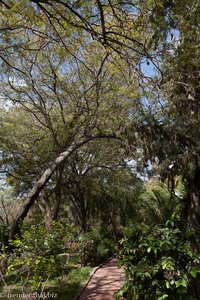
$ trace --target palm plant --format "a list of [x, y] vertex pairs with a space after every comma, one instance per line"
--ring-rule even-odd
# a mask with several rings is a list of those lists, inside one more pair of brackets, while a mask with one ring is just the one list
[[180, 210], [182, 206], [182, 201], [186, 193], [185, 185], [179, 177], [176, 181], [175, 187], [173, 191], [169, 188], [167, 184], [163, 183], [153, 182], [149, 183], [146, 187], [146, 190], [142, 194], [140, 198], [140, 217], [145, 224], [150, 225], [164, 224], [168, 220], [170, 219], [173, 213]]

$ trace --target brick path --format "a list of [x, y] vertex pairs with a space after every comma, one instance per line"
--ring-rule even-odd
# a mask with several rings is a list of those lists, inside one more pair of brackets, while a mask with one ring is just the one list
[[80, 297], [77, 299], [82, 300], [113, 300], [113, 293], [117, 291], [122, 286], [124, 278], [124, 272], [123, 268], [118, 268], [117, 262], [117, 258], [114, 258], [111, 260], [106, 264], [104, 266], [97, 270], [90, 280], [84, 291]]

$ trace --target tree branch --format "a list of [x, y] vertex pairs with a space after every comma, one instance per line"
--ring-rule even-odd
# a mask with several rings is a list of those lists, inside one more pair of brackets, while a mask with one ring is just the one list
[[86, 144], [91, 141], [97, 139], [119, 139], [117, 140], [121, 139], [114, 134], [112, 135], [99, 135], [87, 138], [85, 137], [81, 137], [78, 142], [77, 140], [70, 145], [66, 150], [60, 154], [52, 164], [43, 174], [34, 186], [27, 197], [27, 199], [15, 219], [12, 225], [10, 233], [10, 239], [13, 239], [20, 231], [20, 225], [27, 215], [30, 209], [39, 195], [46, 185], [57, 168], [75, 151], [85, 144]]

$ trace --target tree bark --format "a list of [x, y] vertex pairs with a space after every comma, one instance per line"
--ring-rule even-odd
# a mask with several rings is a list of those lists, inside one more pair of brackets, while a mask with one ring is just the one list
[[55, 205], [52, 212], [52, 220], [55, 221], [57, 219], [61, 202], [62, 194], [62, 176], [64, 168], [64, 164], [61, 164], [58, 169], [57, 171], [56, 178], [55, 196]]
[[45, 226], [48, 231], [50, 231], [52, 224], [53, 219], [52, 216], [52, 212], [50, 203], [49, 196], [44, 194], [41, 200], [42, 200], [44, 200], [42, 204], [42, 202], [37, 204], [39, 205], [38, 206], [42, 213], [43, 213]]
[[[189, 190], [190, 194], [190, 206], [188, 216], [188, 222], [191, 230], [195, 232], [200, 224], [200, 170], [199, 159], [199, 155], [197, 154], [195, 158], [194, 171], [194, 177], [191, 179], [190, 184]], [[191, 245], [192, 251], [196, 253], [200, 253], [200, 246], [199, 242], [195, 241], [191, 243]]]

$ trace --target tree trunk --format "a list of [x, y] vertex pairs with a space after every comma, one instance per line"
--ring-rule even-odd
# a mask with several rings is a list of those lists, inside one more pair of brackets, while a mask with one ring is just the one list
[[[199, 157], [200, 156], [196, 155], [195, 160], [195, 167], [193, 180], [191, 180], [190, 185], [190, 206], [188, 214], [188, 223], [191, 230], [195, 233], [197, 229], [200, 224], [200, 174]], [[193, 279], [189, 287], [189, 292], [198, 299], [200, 299], [200, 276], [198, 275], [197, 277]], [[198, 240], [194, 239], [190, 241], [190, 246], [193, 253], [198, 254], [200, 253], [200, 243]]]
[[42, 200], [41, 203], [39, 203], [40, 199], [39, 198], [38, 205], [38, 206], [42, 213], [44, 217], [44, 221], [46, 229], [47, 229], [49, 232], [52, 226], [52, 220], [53, 222], [52, 213], [49, 197], [49, 196], [44, 194], [42, 198], [43, 202]]
[[67, 157], [71, 155], [74, 151], [94, 138], [81, 138], [80, 140], [73, 143], [69, 146], [67, 150], [61, 153], [52, 164], [43, 174], [41, 177], [33, 187], [28, 196], [27, 199], [15, 219], [12, 225], [10, 233], [10, 239], [13, 239], [20, 231], [20, 223], [24, 220], [35, 201], [51, 177], [54, 172], [64, 161]]
[[[198, 155], [196, 155], [195, 159], [195, 163], [194, 176], [191, 180], [189, 189], [190, 193], [190, 205], [188, 215], [188, 222], [191, 230], [195, 232], [200, 224], [200, 169]], [[194, 253], [200, 253], [200, 243], [196, 241], [191, 242], [191, 247]]]
[[56, 176], [56, 180], [55, 195], [55, 205], [53, 209], [52, 216], [52, 220], [55, 221], [57, 219], [61, 202], [62, 192], [62, 176], [64, 168], [64, 164], [60, 164], [62, 165], [58, 168]]

